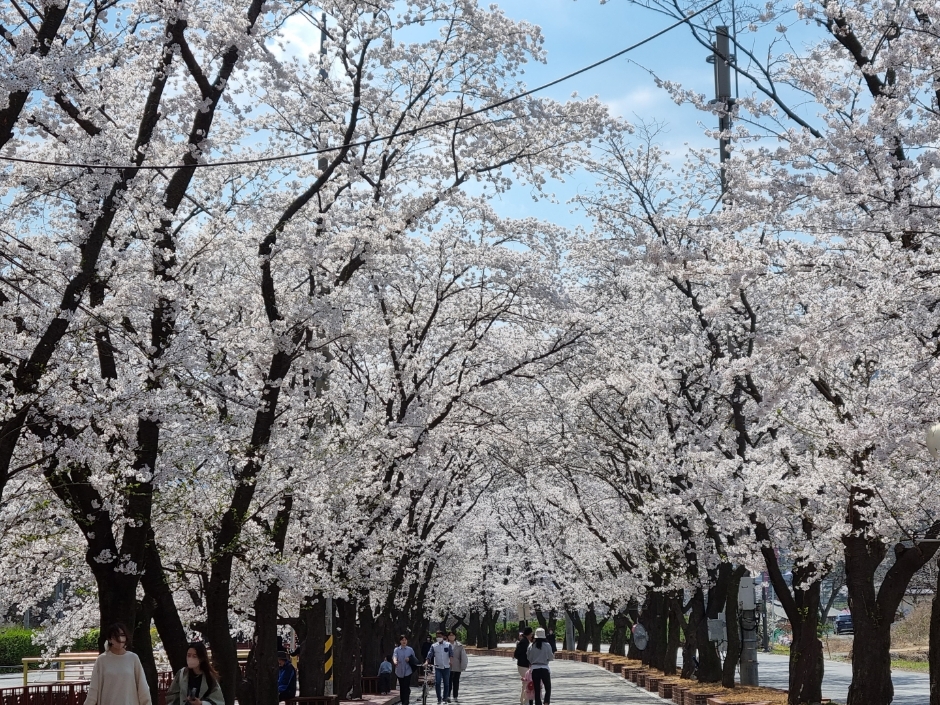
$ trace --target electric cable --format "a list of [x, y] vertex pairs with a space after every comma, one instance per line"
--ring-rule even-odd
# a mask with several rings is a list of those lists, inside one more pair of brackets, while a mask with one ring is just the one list
[[546, 83], [469, 112], [391, 134], [378, 136], [346, 144], [294, 153], [245, 159], [170, 165], [96, 164], [42, 160], [0, 154], [0, 161], [67, 168], [133, 170], [188, 169], [259, 164], [326, 154], [352, 148], [390, 141], [402, 136], [410, 136], [491, 111], [557, 85], [594, 69], [626, 54], [689, 22], [693, 18], [722, 3], [725, 0], [715, 0], [709, 4], [651, 35], [619, 51], [593, 63]]

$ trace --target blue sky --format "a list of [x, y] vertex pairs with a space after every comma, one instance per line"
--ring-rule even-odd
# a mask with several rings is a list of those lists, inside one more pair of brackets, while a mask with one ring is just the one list
[[[677, 106], [663, 89], [658, 88], [647, 68], [661, 78], [682, 83], [685, 87], [711, 96], [714, 90], [713, 67], [706, 62], [708, 52], [694, 40], [686, 27], [680, 27], [629, 54], [548, 90], [545, 95], [564, 101], [576, 90], [580, 97], [596, 95], [610, 107], [612, 113], [634, 122], [640, 119], [666, 123], [660, 144], [678, 156], [689, 144], [699, 147], [712, 146], [712, 141], [703, 134], [718, 119], [688, 106]], [[612, 0], [603, 5], [597, 0], [500, 0], [496, 3], [510, 18], [528, 21], [541, 27], [547, 53], [547, 64], [529, 64], [524, 78], [530, 87], [544, 83], [623, 49], [671, 24], [671, 19], [623, 0]], [[562, 204], [534, 203], [526, 189], [510, 192], [496, 208], [506, 216], [536, 216], [569, 225], [583, 223], [582, 217], [568, 213], [571, 207], [564, 203], [579, 189], [590, 188], [594, 181], [586, 174], [554, 188]]]

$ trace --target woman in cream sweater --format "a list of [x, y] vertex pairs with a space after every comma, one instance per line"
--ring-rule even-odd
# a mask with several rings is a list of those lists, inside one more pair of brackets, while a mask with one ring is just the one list
[[118, 623], [111, 626], [108, 631], [106, 644], [108, 648], [95, 661], [84, 705], [152, 705], [149, 688], [142, 666], [136, 654], [127, 651], [128, 641], [128, 631], [123, 624]]

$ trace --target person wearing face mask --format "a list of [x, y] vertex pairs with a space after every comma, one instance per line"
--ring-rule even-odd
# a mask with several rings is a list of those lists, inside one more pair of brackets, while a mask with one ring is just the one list
[[166, 705], [224, 705], [224, 698], [219, 683], [218, 675], [210, 663], [204, 642], [191, 642], [187, 652], [187, 666], [176, 673], [166, 695]]
[[451, 661], [453, 654], [453, 646], [445, 640], [443, 631], [438, 631], [436, 641], [432, 646], [427, 657], [427, 662], [433, 665], [435, 670], [435, 689], [438, 705], [450, 701], [448, 694], [450, 689]]
[[106, 650], [96, 659], [88, 687], [88, 693], [84, 705], [151, 705], [150, 691], [143, 668], [137, 655], [126, 650], [129, 644], [129, 632], [123, 624], [117, 623], [110, 626], [107, 631]]
[[448, 642], [452, 645], [453, 653], [451, 660], [451, 665], [450, 686], [445, 694], [445, 700], [449, 700], [453, 695], [453, 702], [458, 704], [460, 678], [462, 673], [467, 669], [468, 663], [468, 656], [464, 645], [457, 640], [455, 632], [449, 631], [447, 637]]

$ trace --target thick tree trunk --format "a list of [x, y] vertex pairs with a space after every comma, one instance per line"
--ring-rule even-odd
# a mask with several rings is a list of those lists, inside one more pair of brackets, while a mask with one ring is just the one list
[[722, 670], [722, 686], [728, 688], [735, 688], [735, 674], [740, 658], [742, 645], [738, 611], [736, 587], [745, 573], [745, 567], [741, 566], [734, 569], [731, 573], [729, 584], [726, 590], [725, 613], [727, 628], [727, 651]]
[[661, 671], [665, 665], [665, 660], [667, 637], [667, 617], [664, 607], [664, 595], [660, 592], [652, 590], [647, 595], [643, 610], [640, 616], [640, 622], [646, 630], [648, 635], [648, 643], [643, 652], [643, 663]]
[[[231, 556], [223, 556], [213, 566], [212, 573], [206, 589], [206, 618], [204, 634], [211, 652], [213, 664], [219, 675], [220, 685], [226, 705], [234, 705], [237, 689], [240, 685], [241, 677], [235, 641], [231, 634], [229, 620], [229, 605], [230, 595], [228, 578], [231, 574]], [[221, 565], [227, 561], [229, 566]]]
[[[391, 648], [386, 652], [387, 644], [383, 643], [387, 638], [379, 630], [379, 620], [374, 617], [370, 603], [367, 597], [359, 597], [359, 640], [361, 652], [362, 673], [371, 676], [378, 673], [378, 669], [386, 654], [391, 655]], [[393, 617], [386, 616], [386, 620], [394, 621]]]
[[[278, 686], [279, 667], [277, 657], [277, 633], [280, 584], [275, 580], [268, 583], [259, 592], [254, 601], [255, 636], [251, 659], [246, 667], [246, 678], [239, 695], [240, 705], [277, 705], [279, 701]], [[294, 498], [288, 493], [282, 497], [278, 511], [271, 525], [266, 527], [265, 533], [271, 542], [276, 557], [282, 557]], [[287, 697], [294, 697], [297, 693], [289, 693]], [[257, 566], [262, 570], [266, 566]]]
[[[123, 623], [132, 634], [135, 629], [138, 603], [136, 597], [138, 580], [137, 576], [118, 572], [112, 569], [113, 562], [105, 568], [92, 566], [98, 593], [100, 633], [98, 643], [99, 651], [104, 652], [104, 642], [107, 638], [108, 628], [115, 623]], [[89, 562], [94, 563], [94, 557], [89, 556]]]
[[325, 629], [325, 600], [320, 594], [306, 598], [300, 611], [300, 618], [305, 627], [305, 636], [299, 658], [298, 678], [301, 697], [323, 696], [325, 677], [324, 667]]
[[[887, 553], [884, 543], [876, 539], [869, 539], [860, 533], [844, 537], [846, 577], [854, 629], [854, 643], [864, 648], [854, 648], [852, 652], [853, 677], [848, 692], [847, 705], [889, 705], [894, 697], [890, 666], [890, 628], [911, 579], [916, 572], [933, 558], [939, 546], [935, 540], [940, 531], [939, 523], [934, 525], [926, 532], [928, 541], [909, 547], [899, 544], [895, 546], [895, 561], [885, 575], [877, 592], [875, 586], [875, 572]], [[853, 525], [863, 525], [866, 520], [859, 510], [866, 500], [863, 499], [849, 509]], [[853, 497], [864, 496], [864, 490], [853, 488]]]
[[158, 703], [158, 678], [150, 628], [152, 616], [154, 609], [154, 600], [145, 596], [143, 600], [138, 606], [136, 622], [133, 627], [133, 650], [137, 655], [142, 665], [149, 688], [152, 703]]
[[885, 546], [879, 542], [869, 542], [863, 537], [852, 536], [843, 540], [845, 547], [845, 559], [849, 604], [853, 619], [854, 643], [863, 648], [853, 648], [852, 653], [853, 678], [849, 688], [847, 701], [849, 705], [888, 705], [893, 699], [893, 686], [890, 670], [890, 628], [894, 615], [884, 615], [878, 600], [875, 585], [875, 573], [886, 554]]
[[359, 699], [362, 695], [361, 678], [362, 674], [361, 663], [361, 653], [357, 623], [357, 610], [356, 598], [348, 600], [338, 599], [334, 600], [338, 618], [335, 622], [335, 647], [334, 672], [335, 693], [342, 700]]
[[[823, 673], [823, 659], [822, 644], [818, 636], [821, 584], [815, 565], [811, 563], [793, 567], [792, 587], [784, 580], [767, 525], [752, 518], [770, 579], [790, 621], [793, 635], [790, 651], [788, 705], [800, 705], [820, 702]], [[812, 539], [814, 527], [808, 520], [804, 519], [802, 528], [808, 540]]]
[[277, 659], [277, 623], [280, 588], [277, 583], [271, 583], [256, 596], [254, 603], [255, 624], [253, 648], [246, 669], [245, 678], [240, 685], [238, 696], [240, 705], [278, 705], [278, 683], [279, 667]]
[[576, 645], [576, 650], [583, 651], [587, 650], [590, 639], [590, 635], [587, 626], [587, 613], [583, 621], [577, 612], [570, 612], [569, 615], [574, 626], [576, 635], [575, 641]]
[[[716, 683], [722, 681], [722, 664], [716, 643], [709, 641], [708, 636], [707, 619], [717, 619], [724, 607], [728, 591], [728, 585], [732, 568], [729, 564], [723, 563], [718, 567], [718, 579], [716, 585], [709, 589], [707, 594], [706, 619], [700, 623], [698, 635], [699, 651], [698, 681], [703, 682]], [[728, 628], [729, 632], [732, 627], [729, 622]]]
[[[627, 614], [631, 622], [631, 631], [634, 624], [639, 624], [639, 607], [638, 602], [632, 598], [628, 604]], [[642, 660], [643, 652], [637, 648], [632, 637], [632, 630], [631, 633], [627, 653], [627, 657], [633, 660]]]
[[824, 672], [824, 667], [822, 643], [817, 635], [818, 621], [818, 611], [809, 618], [798, 625], [791, 622], [793, 638], [790, 648], [788, 705], [799, 705], [820, 703], [822, 697], [821, 689]]
[[613, 614], [614, 626], [609, 653], [622, 656], [626, 656], [627, 638], [627, 634], [631, 625], [631, 621], [627, 615], [622, 611]]
[[154, 601], [153, 619], [172, 670], [177, 671], [186, 666], [186, 655], [188, 648], [188, 640], [163, 568], [157, 544], [151, 529], [146, 552], [145, 571], [141, 580], [146, 595]]
[[475, 611], [472, 611], [469, 616], [466, 639], [466, 643], [469, 644], [478, 645], [479, 641], [479, 635], [481, 631], [481, 622], [479, 612]]
[[701, 625], [705, 623], [705, 613], [704, 596], [701, 589], [696, 589], [690, 599], [688, 620], [683, 624], [685, 639], [683, 645], [683, 666], [680, 674], [682, 678], [691, 679], [695, 669], [695, 660], [702, 657], [697, 655], [701, 641], [699, 632]]
[[675, 675], [677, 670], [677, 656], [681, 640], [681, 626], [682, 594], [680, 590], [677, 597], [675, 593], [670, 594], [666, 599], [666, 612], [668, 616], [668, 634], [666, 644], [666, 651], [663, 671], [665, 675]]
[[488, 624], [486, 648], [491, 649], [496, 649], [498, 646], [498, 634], [497, 630], [498, 616], [498, 612], [493, 612], [490, 620]]

